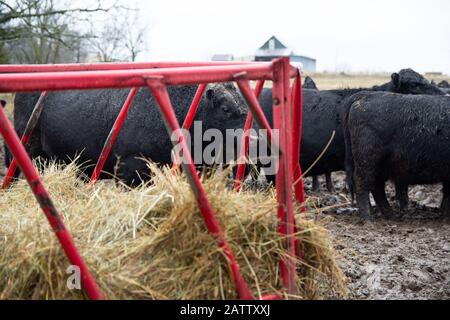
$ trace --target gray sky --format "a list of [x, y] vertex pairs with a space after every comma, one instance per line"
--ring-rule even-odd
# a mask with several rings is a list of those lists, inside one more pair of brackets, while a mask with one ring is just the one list
[[407, 67], [411, 67], [421, 72], [440, 71], [450, 74], [450, 0], [318, 0], [298, 1], [278, 0], [274, 1], [260, 0], [222, 0], [218, 1], [196, 0], [135, 0], [141, 10], [141, 16], [148, 21], [150, 27], [148, 37], [148, 53], [141, 55], [140, 60], [208, 60], [214, 53], [231, 53], [237, 56], [250, 55], [271, 36], [275, 35], [300, 54], [317, 58], [319, 71], [394, 71]]

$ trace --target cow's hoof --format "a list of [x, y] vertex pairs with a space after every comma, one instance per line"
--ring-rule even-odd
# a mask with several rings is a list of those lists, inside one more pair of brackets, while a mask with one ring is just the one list
[[385, 219], [390, 220], [394, 219], [396, 216], [391, 212], [393, 211], [386, 211], [382, 213], [382, 215]]
[[374, 218], [370, 215], [363, 215], [365, 216], [360, 216], [357, 222], [355, 223], [358, 225], [373, 225], [374, 223]]
[[450, 214], [446, 212], [441, 212], [440, 217], [441, 220], [446, 223], [450, 223]]

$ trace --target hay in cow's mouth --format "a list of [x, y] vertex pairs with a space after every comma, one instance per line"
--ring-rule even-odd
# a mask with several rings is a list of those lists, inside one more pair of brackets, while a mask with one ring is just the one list
[[[225, 261], [213, 238], [207, 233], [188, 183], [183, 175], [173, 176], [168, 169], [159, 169], [153, 165], [148, 165], [153, 175], [152, 183], [131, 189], [111, 181], [100, 181], [93, 186], [83, 183], [76, 175], [77, 167], [73, 164], [63, 167], [53, 164], [44, 168], [43, 179], [77, 246], [106, 297], [112, 299], [233, 299], [237, 297], [226, 267]], [[1, 191], [0, 200], [0, 299], [76, 299], [85, 298], [81, 290], [69, 290], [67, 284], [69, 263], [59, 246], [25, 181], [18, 181], [10, 189]], [[238, 262], [242, 273], [257, 298], [265, 294], [282, 293], [278, 269], [278, 260], [282, 250], [276, 231], [276, 203], [273, 193], [234, 192], [225, 188], [225, 174], [218, 174], [203, 181], [210, 200]], [[346, 296], [344, 278], [334, 259], [334, 254], [325, 229], [298, 215], [299, 238], [302, 242], [302, 264], [298, 269], [299, 299], [342, 298]]]

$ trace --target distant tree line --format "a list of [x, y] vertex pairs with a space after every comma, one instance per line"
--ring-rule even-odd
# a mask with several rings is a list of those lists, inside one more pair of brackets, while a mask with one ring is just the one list
[[106, 62], [117, 61], [135, 61], [139, 54], [146, 49], [146, 37], [147, 25], [142, 23], [137, 10], [122, 5], [119, 0], [114, 1], [92, 0], [82, 1], [82, 6], [74, 6], [74, 1], [66, 0], [14, 0], [6, 1], [0, 0], [0, 63], [35, 63], [39, 64], [85, 62], [91, 60]]

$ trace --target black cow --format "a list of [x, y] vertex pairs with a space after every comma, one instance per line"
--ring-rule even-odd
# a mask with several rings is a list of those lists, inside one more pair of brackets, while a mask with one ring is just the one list
[[[309, 175], [315, 176], [323, 174], [327, 174], [327, 187], [330, 191], [333, 189], [330, 172], [345, 170], [345, 146], [342, 119], [346, 109], [341, 102], [354, 94], [364, 90], [381, 91], [389, 91], [407, 94], [416, 94], [445, 95], [442, 91], [419, 74], [410, 69], [405, 69], [391, 75], [391, 81], [380, 86], [376, 86], [371, 89], [350, 89], [328, 90], [321, 91], [315, 90], [303, 89], [303, 111], [302, 134], [301, 153], [300, 162], [303, 170], [310, 168], [327, 145], [335, 131], [334, 139], [320, 160], [309, 170]], [[260, 99], [261, 105], [269, 121], [272, 121], [272, 94], [271, 89], [263, 89]], [[269, 181], [273, 181], [274, 177], [268, 176]]]
[[345, 120], [345, 137], [347, 149], [346, 164], [347, 175], [350, 183], [354, 187], [357, 203], [362, 216], [368, 217], [370, 204], [369, 199], [369, 191], [374, 196], [377, 206], [384, 216], [390, 217], [392, 211], [385, 194], [385, 182], [390, 179], [395, 183], [401, 208], [405, 206], [408, 185], [443, 183], [443, 199], [441, 207], [443, 214], [450, 215], [450, 98], [424, 95], [412, 96], [390, 93], [368, 92], [361, 92], [351, 97], [346, 103], [349, 107]]
[[[318, 89], [315, 83], [311, 77], [307, 76], [306, 76], [304, 80], [303, 88], [306, 89], [318, 90]], [[327, 189], [332, 192], [334, 189], [331, 178], [331, 173], [329, 172], [325, 174], [326, 180]], [[319, 182], [319, 178], [317, 175], [313, 175], [312, 178], [312, 188], [314, 191], [318, 191], [320, 187]]]
[[438, 86], [439, 88], [448, 94], [450, 94], [450, 85], [448, 81], [444, 80], [442, 81], [438, 84]]
[[[110, 130], [129, 91], [122, 89], [55, 92], [48, 93], [45, 99], [43, 112], [33, 134], [29, 149], [31, 157], [39, 157], [69, 161], [79, 155], [79, 162], [85, 165], [85, 173], [90, 175]], [[130, 108], [126, 119], [111, 150], [111, 154], [105, 164], [103, 170], [109, 173], [116, 173], [122, 180], [131, 185], [146, 179], [145, 174], [147, 170], [145, 162], [137, 157], [147, 158], [159, 164], [170, 164], [172, 145], [155, 101], [147, 88], [141, 88], [136, 95]], [[218, 84], [209, 87], [201, 99], [195, 121], [202, 121], [202, 131], [215, 127], [225, 135], [226, 128], [243, 128], [247, 110], [240, 95], [234, 86]], [[14, 118], [17, 134], [22, 134], [35, 104], [39, 97], [38, 93], [25, 94], [21, 93], [15, 96]], [[168, 87], [169, 94], [178, 120], [182, 124], [196, 90], [196, 86]], [[118, 170], [114, 170], [119, 157], [121, 165]]]
[[438, 85], [438, 87], [443, 88], [445, 88], [450, 89], [450, 85], [448, 81], [445, 80], [441, 81]]

